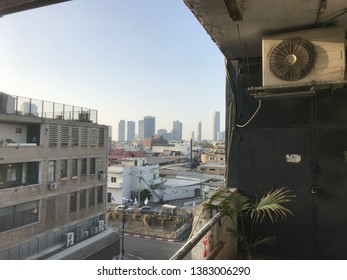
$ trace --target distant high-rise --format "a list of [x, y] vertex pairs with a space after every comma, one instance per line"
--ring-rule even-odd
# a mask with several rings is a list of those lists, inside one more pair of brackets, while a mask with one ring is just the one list
[[224, 131], [217, 133], [217, 140], [221, 141], [225, 141], [225, 131]]
[[173, 136], [173, 140], [182, 140], [182, 130], [183, 124], [177, 120], [173, 122], [173, 127], [172, 132]]
[[218, 111], [216, 111], [212, 113], [212, 130], [213, 136], [212, 140], [216, 141], [217, 139], [218, 141], [217, 135], [220, 131], [220, 112]]
[[139, 120], [138, 123], [138, 137], [141, 142], [144, 140], [144, 120]]
[[108, 138], [109, 152], [112, 148], [112, 132], [113, 134], [112, 130], [112, 126], [109, 126], [108, 129]]
[[162, 136], [163, 134], [167, 133], [167, 130], [165, 129], [158, 129], [157, 134]]
[[135, 138], [135, 122], [133, 121], [128, 121], [127, 124], [127, 141], [133, 141]]
[[118, 141], [125, 141], [125, 120], [120, 120], [118, 124]]
[[198, 124], [197, 129], [197, 140], [200, 144], [202, 141], [202, 127], [201, 120]]
[[155, 133], [155, 117], [151, 116], [145, 116], [144, 119], [144, 138], [151, 138]]

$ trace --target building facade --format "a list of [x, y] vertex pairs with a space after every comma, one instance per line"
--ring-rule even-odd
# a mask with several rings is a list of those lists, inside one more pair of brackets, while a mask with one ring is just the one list
[[133, 141], [135, 138], [135, 122], [133, 121], [128, 121], [127, 124], [127, 141]]
[[[108, 141], [108, 127], [97, 123], [97, 112], [76, 107], [63, 106], [60, 108], [71, 108], [72, 112], [53, 110], [63, 104], [56, 104], [51, 111], [44, 112], [42, 108], [51, 109], [44, 101], [37, 102], [34, 107], [38, 110], [36, 115], [28, 115], [19, 111], [21, 100], [30, 100], [8, 95], [2, 93], [0, 101], [0, 239], [0, 259], [37, 259], [44, 258], [50, 252], [58, 251], [97, 234], [106, 229], [106, 184]], [[52, 118], [42, 118], [50, 114]]]
[[155, 133], [155, 117], [151, 116], [145, 116], [144, 119], [144, 139], [149, 138], [151, 138]]
[[217, 135], [220, 131], [220, 112], [216, 111], [212, 113], [212, 130], [213, 136], [212, 140], [216, 141], [217, 139], [218, 141]]
[[202, 125], [201, 121], [200, 121], [197, 126], [197, 142], [201, 143], [202, 141]]
[[143, 142], [144, 138], [144, 120], [139, 120], [138, 123], [138, 138], [140, 142]]
[[126, 130], [125, 127], [125, 120], [120, 120], [118, 124], [118, 141], [125, 141]]
[[173, 127], [172, 132], [173, 136], [173, 140], [182, 140], [182, 136], [183, 124], [179, 121], [177, 120], [173, 122]]

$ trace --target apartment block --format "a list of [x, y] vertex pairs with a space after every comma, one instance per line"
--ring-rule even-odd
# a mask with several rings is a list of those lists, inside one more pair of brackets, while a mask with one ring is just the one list
[[[108, 144], [108, 126], [97, 124], [97, 110], [8, 95], [0, 92], [0, 259], [43, 259], [47, 256], [94, 236], [100, 233], [106, 229], [106, 202], [107, 188], [106, 184]], [[25, 111], [20, 110], [25, 102]]]

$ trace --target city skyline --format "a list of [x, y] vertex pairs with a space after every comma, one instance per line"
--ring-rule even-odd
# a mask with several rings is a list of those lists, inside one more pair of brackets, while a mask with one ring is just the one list
[[147, 115], [155, 115], [157, 119], [156, 128], [171, 128], [172, 121], [179, 120], [183, 123], [183, 138], [189, 138], [197, 123], [201, 120], [204, 126], [202, 138], [210, 138], [210, 131], [205, 128], [211, 127], [210, 111], [220, 111], [224, 116], [225, 100], [225, 80], [224, 57], [183, 1], [170, 1], [152, 0], [144, 1], [130, 0], [126, 1], [104, 0], [102, 6], [96, 0], [76, 0], [1, 17], [1, 37], [5, 39], [0, 46], [1, 59], [0, 80], [0, 91], [14, 95], [66, 104], [78, 104], [83, 107], [98, 110], [98, 123], [114, 127], [113, 138], [117, 139], [117, 126], [120, 119], [136, 121]]
[[[212, 137], [202, 138], [202, 127], [203, 125], [201, 121], [196, 124], [195, 129], [191, 130], [187, 138], [183, 137], [183, 130], [184, 124], [178, 120], [172, 121], [172, 125], [170, 128], [164, 127], [157, 127], [155, 123], [156, 123], [156, 116], [145, 116], [141, 119], [137, 121], [137, 127], [135, 121], [124, 120], [124, 119], [119, 120], [117, 128], [118, 128], [116, 135], [118, 135], [118, 137], [111, 136], [113, 141], [127, 141], [138, 140], [143, 141], [143, 139], [149, 137], [144, 137], [144, 127], [145, 119], [149, 119], [153, 122], [150, 126], [150, 133], [147, 133], [147, 136], [154, 131], [153, 135], [156, 134], [164, 136], [170, 134], [171, 136], [166, 138], [169, 140], [185, 140], [189, 141], [191, 139], [200, 142], [204, 140], [211, 140], [213, 141], [224, 140], [225, 134], [224, 128], [220, 129], [220, 118], [219, 111], [213, 111], [212, 114], [212, 127], [211, 131]], [[129, 123], [131, 123], [131, 132], [132, 137], [128, 138], [129, 128]], [[214, 114], [218, 114], [218, 118], [214, 118]], [[125, 130], [125, 123], [127, 124], [127, 128]], [[215, 126], [219, 127], [215, 130]]]

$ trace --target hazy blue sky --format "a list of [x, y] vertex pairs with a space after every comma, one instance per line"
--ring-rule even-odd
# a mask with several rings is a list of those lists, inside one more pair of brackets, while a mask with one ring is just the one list
[[138, 121], [147, 115], [156, 116], [156, 130], [163, 128], [171, 130], [173, 121], [178, 120], [183, 123], [183, 137], [189, 139], [192, 130], [196, 132], [198, 121], [202, 122], [203, 138], [212, 139], [212, 111], [221, 111], [221, 130], [224, 130], [225, 102], [225, 78], [223, 56], [201, 25], [181, 0], [74, 0], [68, 2], [0, 17], [0, 91], [10, 94], [80, 106], [98, 110], [100, 123], [113, 126], [113, 134], [117, 140], [117, 129], [119, 120], [135, 121], [137, 130]]

